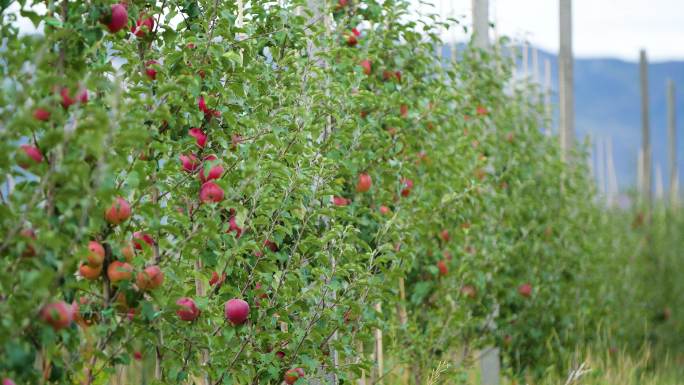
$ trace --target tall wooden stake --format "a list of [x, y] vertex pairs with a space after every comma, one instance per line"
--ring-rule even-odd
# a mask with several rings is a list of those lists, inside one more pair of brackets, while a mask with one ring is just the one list
[[617, 204], [617, 199], [619, 191], [619, 186], [617, 178], [613, 154], [612, 138], [608, 137], [606, 144], [607, 172], [607, 177], [609, 196], [608, 205], [613, 206]]
[[650, 139], [650, 128], [648, 84], [648, 62], [645, 49], [640, 51], [640, 76], [641, 98], [641, 114], [642, 136], [642, 151], [643, 155], [642, 164], [642, 179], [641, 192], [642, 202], [650, 207], [651, 199], [651, 191], [652, 183], [651, 179], [652, 167], [652, 155]]
[[472, 0], [473, 31], [474, 35], [474, 42], [476, 47], [483, 49], [489, 48], [489, 0]]
[[544, 64], [544, 106], [546, 123], [545, 124], [546, 128], [545, 132], [547, 136], [551, 136], [553, 129], [553, 118], [551, 100], [552, 87], [551, 84], [551, 63], [549, 59], [545, 59]]
[[676, 142], [677, 138], [676, 134], [675, 85], [673, 79], [668, 79], [667, 84], [667, 100], [668, 122], [669, 160], [669, 188], [668, 190], [671, 206], [678, 206], [678, 193], [677, 189], [678, 181], [677, 150]]
[[559, 0], [560, 38], [559, 59], [559, 93], [560, 115], [560, 133], [561, 155], [564, 162], [570, 161], [569, 156], [571, 150], [574, 142], [574, 86], [573, 63], [572, 36], [572, 0]]
[[[374, 379], [373, 384], [382, 384], [382, 377], [384, 373], [383, 342], [382, 340], [383, 338], [382, 330], [378, 327], [375, 331], [375, 351], [376, 371], [376, 375]], [[375, 309], [378, 313], [382, 314], [382, 304], [379, 302], [375, 304]]]

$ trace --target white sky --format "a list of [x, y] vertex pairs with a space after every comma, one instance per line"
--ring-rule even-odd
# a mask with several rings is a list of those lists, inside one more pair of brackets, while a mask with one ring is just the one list
[[[637, 60], [639, 49], [645, 48], [650, 58], [655, 60], [684, 59], [684, 0], [573, 0], [574, 29], [573, 34], [575, 55], [581, 57], [616, 57], [631, 60]], [[496, 23], [500, 34], [518, 38], [526, 38], [534, 45], [546, 50], [557, 51], [558, 43], [558, 0], [490, 0], [490, 20]], [[471, 0], [425, 0], [436, 5], [436, 9], [442, 16], [457, 15], [466, 15], [466, 24], [470, 24]], [[464, 38], [463, 33], [452, 35], [460, 40]], [[420, 0], [412, 0], [416, 5]]]

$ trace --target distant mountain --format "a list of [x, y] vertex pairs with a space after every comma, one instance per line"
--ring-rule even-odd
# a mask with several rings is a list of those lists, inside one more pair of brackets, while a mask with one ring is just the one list
[[[581, 138], [589, 134], [594, 143], [598, 140], [612, 140], [615, 166], [619, 185], [624, 189], [636, 184], [638, 150], [641, 142], [641, 121], [638, 52], [635, 52], [635, 61], [631, 62], [607, 58], [584, 58], [575, 60], [576, 131]], [[660, 165], [665, 187], [669, 182], [668, 157], [666, 82], [668, 78], [675, 82], [676, 90], [677, 133], [679, 175], [680, 187], [684, 182], [684, 61], [669, 61], [649, 63], [649, 85], [651, 136], [653, 155], [653, 180], [655, 184], [655, 168]], [[553, 103], [557, 107], [557, 57], [551, 53], [539, 51], [540, 68], [546, 59], [550, 59], [552, 70]], [[450, 56], [449, 48], [445, 48], [442, 54], [446, 57]]]

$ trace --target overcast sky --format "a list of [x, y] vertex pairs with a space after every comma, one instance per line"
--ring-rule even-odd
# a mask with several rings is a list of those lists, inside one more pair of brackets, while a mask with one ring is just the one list
[[[573, 0], [574, 28], [574, 48], [576, 56], [585, 57], [617, 57], [629, 60], [637, 60], [639, 48], [645, 48], [652, 60], [684, 59], [684, 0]], [[497, 24], [499, 33], [518, 38], [525, 37], [533, 44], [547, 50], [557, 51], [558, 43], [558, 0], [490, 0], [490, 19]], [[468, 15], [466, 22], [470, 24], [471, 0], [426, 0], [435, 4], [440, 14]], [[461, 33], [452, 35], [461, 40], [465, 37]], [[419, 0], [413, 0], [415, 5]]]

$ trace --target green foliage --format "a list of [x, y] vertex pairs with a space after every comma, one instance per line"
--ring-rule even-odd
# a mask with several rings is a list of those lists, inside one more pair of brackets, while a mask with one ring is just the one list
[[[129, 26], [141, 16], [154, 16], [154, 28], [138, 37], [125, 28], [112, 34], [101, 23], [110, 19], [111, 3], [75, 0], [49, 4], [46, 12], [30, 2], [19, 2], [20, 14], [45, 27], [37, 36], [20, 35], [12, 14], [2, 13], [0, 120], [0, 180], [2, 184], [0, 264], [1, 372], [21, 383], [104, 383], [115, 375], [115, 366], [138, 367], [140, 383], [280, 384], [287, 369], [302, 367], [310, 379], [334, 375], [345, 384], [371, 371], [374, 330], [383, 330], [386, 349], [421, 384], [433, 373], [453, 384], [463, 378], [461, 366], [440, 364], [459, 351], [496, 343], [506, 349], [505, 361], [514, 371], [540, 373], [566, 349], [591, 338], [591, 331], [607, 314], [601, 309], [619, 302], [595, 296], [605, 287], [603, 265], [596, 265], [588, 256], [611, 257], [587, 172], [582, 166], [567, 168], [560, 162], [555, 143], [539, 131], [543, 113], [511, 81], [510, 62], [497, 55], [468, 48], [448, 66], [434, 52], [439, 24], [434, 15], [418, 22], [407, 19], [408, 1], [364, 1], [313, 12], [302, 2], [251, 1], [241, 16], [237, 3], [200, 1], [129, 2]], [[101, 272], [89, 281], [78, 272], [88, 255], [88, 241], [99, 241], [106, 251]], [[42, 307], [63, 300], [75, 320], [64, 328], [48, 326]], [[252, 307], [247, 323], [234, 326], [224, 318], [224, 302], [241, 297]], [[118, 225], [103, 216], [118, 196], [130, 203], [132, 216]], [[165, 277], [161, 287], [144, 291], [140, 282], [145, 266], [159, 265]], [[179, 319], [177, 300], [193, 298], [200, 315], [191, 322]], [[116, 261], [131, 263], [133, 275], [115, 283], [109, 268]], [[217, 169], [210, 203], [199, 177], [211, 174]], [[88, 89], [88, 100], [62, 107], [64, 86], [70, 99]], [[183, 170], [181, 155], [207, 161], [196, 170]], [[360, 173], [372, 177], [370, 192], [356, 192]], [[37, 161], [19, 146], [34, 145], [43, 157]], [[527, 282], [533, 289], [529, 298], [517, 292]], [[48, 119], [35, 118], [38, 107], [50, 113]], [[370, 75], [359, 65], [364, 58], [371, 61]], [[194, 127], [206, 134], [206, 144], [200, 143]], [[362, 33], [350, 44], [356, 26]]]

